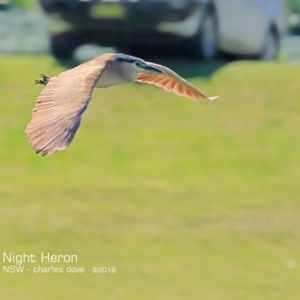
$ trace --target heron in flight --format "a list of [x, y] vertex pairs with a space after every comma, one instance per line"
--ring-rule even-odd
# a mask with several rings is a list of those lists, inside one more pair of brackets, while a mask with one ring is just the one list
[[152, 84], [162, 88], [167, 91], [171, 91], [178, 95], [194, 99], [204, 99], [213, 100], [218, 97], [207, 97], [201, 92], [173, 71], [164, 66], [145, 61], [139, 58], [123, 54], [109, 53], [100, 56], [94, 59], [52, 77], [41, 74], [41, 78], [35, 82], [46, 86], [38, 96], [36, 105], [33, 110], [31, 120], [27, 126], [26, 131], [29, 141], [36, 153], [41, 153], [43, 156], [52, 154], [59, 150], [67, 148], [73, 139], [79, 127], [82, 115], [86, 109], [90, 101], [94, 87], [99, 88], [104, 88], [128, 82], [138, 82]]

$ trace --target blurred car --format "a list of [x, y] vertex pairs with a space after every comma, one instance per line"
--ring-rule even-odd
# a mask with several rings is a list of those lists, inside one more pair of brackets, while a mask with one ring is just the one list
[[300, 30], [300, 0], [288, 0], [287, 3], [288, 3], [289, 17], [289, 29], [294, 33], [295, 33], [299, 34]]
[[278, 56], [281, 36], [285, 29], [285, 0], [146, 0], [40, 0], [42, 8], [50, 18], [51, 53], [58, 58], [70, 58], [77, 47], [86, 44], [95, 44], [114, 47], [123, 52], [134, 53], [153, 50], [167, 53], [175, 50], [186, 57], [196, 59], [200, 58], [211, 59], [217, 56], [221, 52], [243, 55], [250, 55], [258, 59], [273, 60]]

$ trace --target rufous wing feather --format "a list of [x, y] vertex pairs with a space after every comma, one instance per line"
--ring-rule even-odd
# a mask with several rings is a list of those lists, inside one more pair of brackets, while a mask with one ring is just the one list
[[158, 64], [147, 62], [150, 66], [156, 67], [164, 73], [158, 73], [142, 72], [138, 74], [136, 81], [138, 82], [151, 84], [160, 87], [169, 92], [172, 92], [180, 96], [184, 96], [195, 100], [202, 99], [214, 100], [218, 98], [218, 96], [208, 97], [183, 78], [176, 73], [170, 69], [164, 66]]

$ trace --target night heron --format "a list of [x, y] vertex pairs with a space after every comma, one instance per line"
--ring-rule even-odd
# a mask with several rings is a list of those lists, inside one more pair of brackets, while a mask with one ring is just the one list
[[41, 74], [41, 78], [35, 82], [46, 86], [39, 95], [32, 114], [32, 118], [26, 129], [26, 133], [35, 152], [44, 155], [50, 155], [57, 151], [67, 148], [73, 139], [80, 124], [82, 114], [86, 109], [91, 98], [93, 87], [104, 88], [123, 83], [136, 81], [137, 82], [152, 84], [161, 87], [167, 91], [171, 91], [178, 95], [185, 96], [194, 99], [203, 99], [213, 100], [218, 97], [207, 97], [184, 79], [174, 72], [166, 67], [131, 56], [123, 54], [110, 53], [102, 55], [94, 59], [69, 70], [65, 71], [54, 77], [49, 77]]

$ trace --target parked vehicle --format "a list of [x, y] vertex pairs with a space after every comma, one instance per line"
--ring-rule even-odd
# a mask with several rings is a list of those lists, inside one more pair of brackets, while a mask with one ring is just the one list
[[289, 28], [292, 33], [295, 33], [299, 35], [300, 29], [300, 0], [288, 0], [287, 3], [288, 3], [289, 17]]
[[50, 35], [51, 39], [51, 50], [54, 56], [61, 58], [69, 58], [78, 46], [86, 44], [95, 44], [114, 47], [121, 51], [133, 54], [152, 50], [166, 52], [175, 50], [186, 57], [196, 59], [200, 58], [211, 59], [217, 56], [221, 52], [225, 52], [242, 55], [250, 55], [258, 59], [275, 60], [279, 51], [281, 36], [285, 29], [285, 0], [147, 0], [87, 0], [83, 1], [75, 0], [40, 0], [42, 7], [51, 19]]

